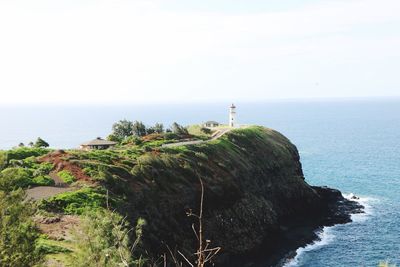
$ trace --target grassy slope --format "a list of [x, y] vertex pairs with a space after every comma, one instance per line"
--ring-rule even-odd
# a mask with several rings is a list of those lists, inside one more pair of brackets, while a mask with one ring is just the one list
[[[296, 148], [282, 135], [272, 130], [261, 127], [250, 127], [245, 129], [236, 129], [217, 140], [199, 145], [161, 148], [162, 144], [170, 141], [157, 138], [143, 142], [127, 144], [114, 150], [85, 152], [81, 151], [67, 151], [63, 158], [66, 162], [79, 166], [85, 174], [92, 178], [90, 183], [84, 182], [83, 188], [73, 192], [64, 193], [41, 202], [41, 208], [49, 212], [58, 212], [70, 214], [79, 214], [86, 208], [97, 208], [106, 206], [106, 189], [110, 196], [109, 202], [122, 214], [129, 216], [132, 226], [139, 217], [144, 217], [148, 222], [144, 235], [143, 245], [153, 257], [166, 250], [161, 242], [166, 242], [172, 247], [176, 246], [185, 251], [193, 251], [194, 239], [191, 229], [192, 220], [185, 215], [185, 210], [190, 208], [197, 212], [200, 191], [198, 178], [202, 178], [205, 184], [205, 201], [206, 235], [213, 240], [215, 245], [222, 245], [226, 256], [244, 253], [253, 249], [265, 239], [278, 220], [298, 211], [304, 200], [311, 202], [316, 199], [312, 191], [304, 181]], [[62, 253], [57, 253], [53, 257], [63, 258]], [[37, 157], [44, 154], [40, 152]]]

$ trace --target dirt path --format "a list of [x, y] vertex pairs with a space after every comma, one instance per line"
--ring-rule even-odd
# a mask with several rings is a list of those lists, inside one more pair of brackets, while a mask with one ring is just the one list
[[226, 133], [232, 130], [233, 129], [228, 128], [228, 129], [217, 130], [212, 136], [210, 139], [206, 140], [201, 140], [187, 141], [175, 143], [167, 144], [162, 145], [162, 147], [174, 147], [186, 145], [192, 145], [199, 144], [212, 141], [217, 139], [224, 135]]
[[28, 199], [37, 200], [45, 199], [61, 193], [74, 190], [74, 188], [68, 187], [61, 187], [43, 186], [39, 186], [26, 190], [27, 196]]

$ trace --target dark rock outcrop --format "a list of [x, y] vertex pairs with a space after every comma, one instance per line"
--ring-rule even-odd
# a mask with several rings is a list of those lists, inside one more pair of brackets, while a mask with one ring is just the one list
[[177, 249], [190, 257], [196, 250], [196, 238], [190, 226], [197, 221], [185, 215], [185, 211], [191, 209], [198, 214], [200, 191], [199, 178], [203, 179], [205, 186], [204, 218], [205, 238], [212, 240], [212, 245], [222, 247], [222, 251], [215, 260], [217, 266], [257, 266], [262, 262], [262, 266], [275, 265], [284, 257], [289, 256], [300, 246], [307, 244], [316, 238], [314, 231], [322, 226], [349, 222], [351, 213], [360, 212], [361, 207], [357, 203], [344, 199], [339, 191], [322, 187], [312, 187], [305, 182], [297, 149], [290, 141], [278, 132], [261, 127], [252, 127], [232, 131], [214, 142], [184, 147], [167, 148], [138, 157], [137, 164], [132, 171], [134, 177], [129, 182], [132, 193], [127, 196], [125, 211], [129, 211], [132, 225], [139, 216], [147, 220], [143, 242], [143, 250], [153, 259], [166, 252], [166, 245]]

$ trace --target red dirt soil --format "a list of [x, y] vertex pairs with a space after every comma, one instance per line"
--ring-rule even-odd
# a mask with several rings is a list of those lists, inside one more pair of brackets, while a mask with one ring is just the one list
[[80, 166], [76, 165], [78, 164], [71, 163], [68, 159], [70, 155], [67, 153], [61, 150], [60, 150], [45, 155], [38, 160], [41, 162], [48, 162], [54, 164], [55, 168], [53, 171], [57, 173], [58, 172], [64, 170], [66, 170], [73, 174], [76, 179], [78, 180], [91, 182], [92, 181], [90, 177], [84, 173]]

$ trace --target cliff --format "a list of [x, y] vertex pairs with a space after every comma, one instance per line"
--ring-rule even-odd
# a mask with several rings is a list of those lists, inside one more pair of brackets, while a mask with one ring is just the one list
[[[46, 212], [40, 228], [54, 240], [69, 239], [66, 228], [71, 220], [78, 226], [79, 216], [84, 210], [110, 206], [127, 218], [133, 227], [140, 217], [146, 220], [141, 243], [134, 253], [154, 261], [165, 253], [170, 257], [167, 246], [176, 253], [180, 251], [190, 258], [197, 250], [197, 240], [191, 226], [197, 222], [194, 217], [188, 217], [187, 212], [199, 213], [201, 190], [200, 181], [204, 182], [204, 238], [211, 241], [211, 245], [223, 248], [215, 259], [216, 266], [276, 266], [283, 259], [294, 256], [294, 251], [317, 238], [314, 232], [323, 226], [350, 222], [350, 213], [361, 212], [361, 207], [355, 202], [344, 199], [339, 191], [322, 187], [312, 187], [305, 182], [297, 149], [288, 139], [276, 131], [256, 126], [232, 130], [211, 141], [197, 141], [185, 146], [161, 146], [166, 143], [177, 141], [167, 134], [151, 135], [122, 144], [112, 150], [75, 151], [38, 151], [26, 148], [8, 152], [5, 163], [6, 169], [2, 171], [3, 175], [11, 173], [19, 184], [34, 185], [28, 192], [28, 196], [39, 201], [39, 207]], [[62, 188], [50, 186], [60, 179]], [[68, 248], [73, 244], [66, 242], [59, 244]], [[58, 229], [59, 235], [55, 235], [52, 229]]]
[[324, 225], [350, 222], [350, 213], [360, 211], [360, 207], [356, 203], [344, 199], [338, 191], [326, 188], [312, 187], [305, 182], [297, 149], [289, 140], [276, 131], [260, 127], [232, 130], [217, 140], [197, 145], [156, 149], [139, 157], [129, 176], [125, 181], [130, 192], [126, 192], [126, 200], [123, 210], [128, 211], [132, 222], [140, 217], [145, 218], [148, 223], [145, 229], [143, 247], [154, 258], [166, 251], [166, 244], [189, 255], [196, 251], [196, 239], [191, 227], [194, 220], [184, 213], [190, 209], [197, 214], [199, 210], [200, 189], [199, 178], [204, 182], [205, 189], [204, 204], [204, 218], [205, 238], [211, 240], [213, 245], [222, 247], [222, 252], [216, 259], [217, 266], [253, 266], [261, 263], [265, 266], [275, 264], [283, 257], [287, 256], [298, 247], [306, 244], [316, 238], [314, 231]]

